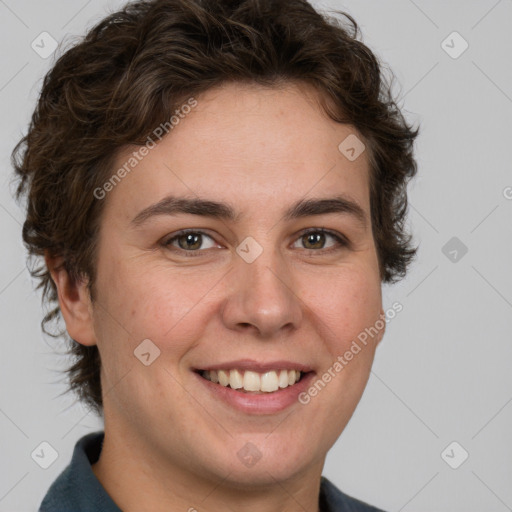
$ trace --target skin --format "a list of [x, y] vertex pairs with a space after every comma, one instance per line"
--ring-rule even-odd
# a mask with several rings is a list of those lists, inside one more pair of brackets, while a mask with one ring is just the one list
[[[70, 337], [85, 345], [97, 344], [101, 355], [106, 442], [93, 471], [118, 506], [127, 511], [245, 510], [250, 512], [317, 511], [320, 478], [326, 454], [343, 431], [362, 396], [383, 330], [366, 345], [309, 404], [295, 403], [280, 413], [261, 415], [244, 413], [208, 396], [190, 369], [246, 357], [257, 361], [291, 360], [309, 364], [320, 377], [366, 328], [373, 325], [383, 313], [378, 259], [371, 228], [368, 161], [365, 153], [351, 163], [337, 147], [355, 128], [332, 121], [318, 105], [316, 92], [308, 86], [289, 83], [279, 88], [227, 83], [198, 97], [198, 105], [107, 196], [100, 229], [96, 301], [91, 302], [84, 282], [72, 283], [64, 270], [54, 270], [55, 261], [46, 259], [59, 293], [60, 306]], [[137, 228], [130, 224], [137, 213], [168, 195], [198, 197], [230, 203], [241, 216], [237, 222], [185, 214], [155, 216]], [[342, 194], [357, 203], [366, 215], [366, 227], [350, 214], [330, 213], [289, 220], [281, 218], [288, 205], [305, 198], [328, 198]], [[132, 353], [144, 338], [152, 340], [162, 353], [150, 366], [143, 365]], [[250, 235], [264, 250], [250, 265], [236, 253], [236, 247]], [[341, 246], [329, 235], [315, 243], [300, 233], [307, 228], [325, 228], [347, 237], [350, 246]], [[263, 456], [253, 467], [244, 466], [236, 454], [248, 441], [257, 446]], [[187, 227], [207, 232], [197, 245], [182, 238], [166, 248], [162, 243]], [[134, 148], [128, 148], [118, 155], [115, 169], [122, 166]], [[196, 257], [185, 257], [183, 246], [193, 248]]]

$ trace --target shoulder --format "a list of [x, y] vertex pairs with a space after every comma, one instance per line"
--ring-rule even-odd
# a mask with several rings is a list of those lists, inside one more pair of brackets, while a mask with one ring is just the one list
[[385, 512], [384, 511], [352, 497], [344, 493], [340, 490], [325, 477], [321, 476], [320, 503], [320, 511], [323, 512]]

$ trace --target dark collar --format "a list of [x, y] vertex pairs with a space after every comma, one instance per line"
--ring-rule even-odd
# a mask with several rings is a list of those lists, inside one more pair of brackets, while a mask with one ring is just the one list
[[109, 496], [93, 472], [91, 465], [98, 460], [104, 437], [104, 432], [94, 432], [83, 437], [75, 444], [71, 462], [52, 484], [47, 493], [38, 512], [67, 512], [71, 511], [82, 512], [121, 512], [121, 510]]

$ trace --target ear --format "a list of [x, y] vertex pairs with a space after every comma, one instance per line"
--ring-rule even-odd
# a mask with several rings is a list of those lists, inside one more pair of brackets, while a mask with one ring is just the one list
[[379, 345], [385, 333], [386, 327], [386, 318], [385, 313], [382, 307], [381, 308], [380, 314], [378, 322], [379, 321], [383, 321], [383, 325], [382, 329], [379, 329], [379, 332], [377, 336], [377, 345]]
[[51, 258], [46, 252], [45, 257], [46, 265], [57, 288], [60, 309], [65, 322], [67, 331], [72, 339], [83, 345], [89, 346], [96, 345], [96, 338], [93, 326], [92, 305], [87, 287], [87, 281], [83, 280], [77, 282], [71, 278], [68, 272], [64, 267], [62, 258]]

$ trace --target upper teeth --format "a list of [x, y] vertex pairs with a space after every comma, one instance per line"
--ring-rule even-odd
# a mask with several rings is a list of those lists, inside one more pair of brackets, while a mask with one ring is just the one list
[[282, 370], [265, 372], [261, 374], [253, 371], [248, 371], [242, 372], [233, 368], [233, 370], [207, 370], [202, 372], [203, 377], [215, 383], [218, 383], [225, 387], [229, 386], [234, 389], [243, 389], [247, 391], [252, 391], [273, 392], [281, 388], [285, 388], [292, 385], [299, 380], [301, 376], [301, 372], [297, 370]]

